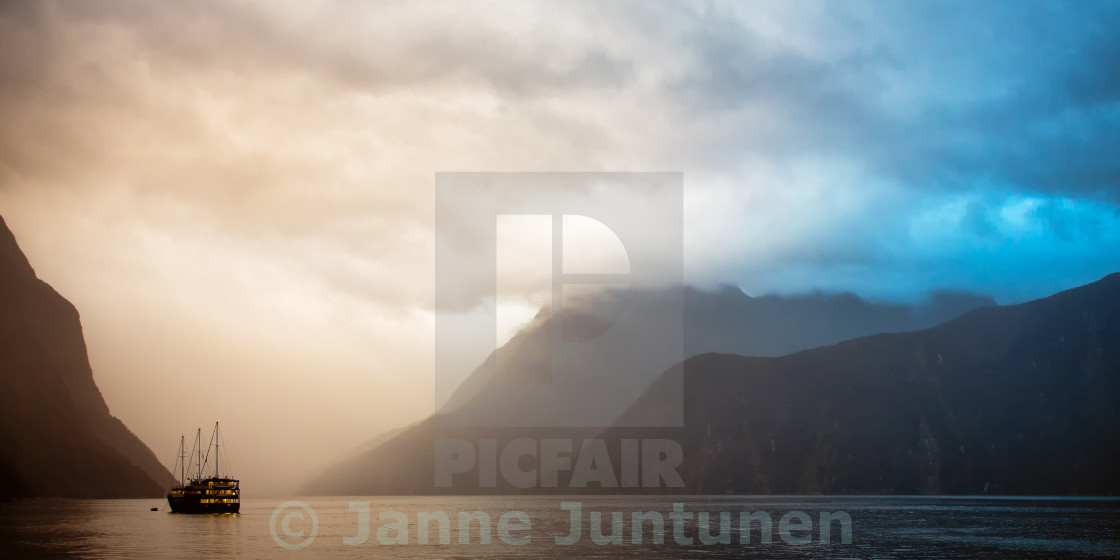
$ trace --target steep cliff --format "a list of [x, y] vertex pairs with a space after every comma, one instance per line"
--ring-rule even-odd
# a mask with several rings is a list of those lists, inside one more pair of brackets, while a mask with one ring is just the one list
[[1120, 495], [1120, 480], [1114, 475], [1120, 460], [1120, 273], [1094, 283], [1021, 305], [979, 309], [934, 328], [918, 332], [872, 336], [773, 359], [714, 354], [695, 356], [665, 374], [631, 409], [667, 406], [676, 393], [663, 391], [684, 375], [684, 428], [657, 430], [608, 429], [606, 438], [665, 437], [682, 443], [685, 459], [680, 470], [688, 492], [754, 494], [832, 493]]
[[31, 497], [111, 498], [160, 496], [173, 478], [150, 451], [121, 421], [112, 416], [93, 378], [77, 309], [48, 285], [39, 280], [7, 226], [0, 217], [0, 499]]

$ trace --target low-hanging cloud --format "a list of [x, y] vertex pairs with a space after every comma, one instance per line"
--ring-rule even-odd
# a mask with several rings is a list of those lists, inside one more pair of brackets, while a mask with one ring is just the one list
[[[684, 171], [687, 281], [699, 284], [737, 283], [749, 292], [846, 290], [877, 297], [913, 299], [934, 288], [988, 292], [1004, 303], [1044, 295], [1117, 269], [1120, 117], [1120, 7], [1113, 3], [973, 2], [548, 3], [262, 2], [14, 2], [0, 3], [0, 210], [40, 274], [81, 309], [97, 378], [114, 412], [155, 448], [222, 411], [216, 404], [175, 412], [150, 397], [180, 382], [235, 382], [270, 408], [248, 407], [229, 423], [231, 444], [241, 424], [250, 456], [273, 457], [299, 443], [321, 456], [431, 412], [433, 184], [436, 171]], [[262, 486], [278, 490], [293, 482], [276, 475]], [[248, 470], [268, 477], [265, 461], [248, 460]]]

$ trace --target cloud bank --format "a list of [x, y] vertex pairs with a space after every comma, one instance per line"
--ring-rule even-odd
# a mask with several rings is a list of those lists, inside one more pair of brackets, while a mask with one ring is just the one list
[[159, 395], [182, 383], [231, 383], [252, 405], [225, 419], [235, 462], [239, 436], [263, 488], [280, 490], [296, 483], [253, 462], [299, 445], [317, 457], [431, 412], [433, 173], [440, 171], [684, 171], [686, 193], [686, 278], [697, 285], [737, 284], [749, 293], [848, 290], [879, 298], [915, 300], [934, 288], [984, 292], [1007, 304], [1092, 280], [1120, 267], [1120, 39], [1120, 6], [1110, 2], [875, 2], [629, 3], [189, 2], [14, 2], [0, 4], [0, 209], [40, 274], [81, 309], [98, 382], [115, 413], [158, 451], [183, 431], [229, 411], [226, 402], [171, 407]]

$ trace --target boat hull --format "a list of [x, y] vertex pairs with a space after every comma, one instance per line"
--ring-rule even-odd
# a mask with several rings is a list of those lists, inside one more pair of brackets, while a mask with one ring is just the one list
[[240, 506], [240, 494], [239, 481], [233, 478], [219, 477], [213, 477], [206, 479], [199, 478], [190, 480], [188, 484], [184, 486], [173, 487], [166, 497], [172, 512], [177, 513], [207, 514], [214, 513], [238, 513]]
[[170, 508], [173, 513], [197, 514], [209, 514], [238, 513], [240, 506], [239, 500], [234, 502], [203, 503], [201, 498], [192, 496], [173, 496], [169, 495], [167, 498]]

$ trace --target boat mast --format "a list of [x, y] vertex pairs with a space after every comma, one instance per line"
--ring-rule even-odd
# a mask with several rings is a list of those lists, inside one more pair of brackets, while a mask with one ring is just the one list
[[220, 477], [219, 464], [220, 435], [218, 427], [218, 422], [215, 422], [215, 477]]
[[181, 475], [180, 480], [180, 487], [185, 486], [185, 460], [186, 456], [185, 447], [185, 435], [181, 435], [180, 456]]
[[197, 479], [201, 479], [201, 464], [201, 447], [200, 442], [201, 432], [201, 428], [197, 429], [196, 437], [198, 453]]

